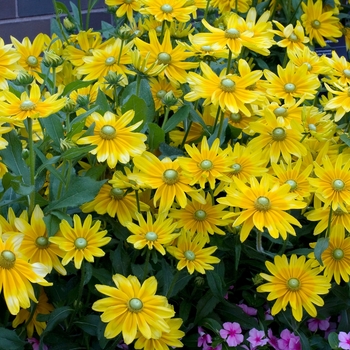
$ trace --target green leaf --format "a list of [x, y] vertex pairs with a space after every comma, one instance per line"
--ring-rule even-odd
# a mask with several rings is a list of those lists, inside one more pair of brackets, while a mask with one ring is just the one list
[[183, 320], [184, 324], [188, 319], [189, 318], [192, 306], [192, 303], [189, 301], [185, 300], [181, 300], [179, 311], [179, 317]]
[[51, 214], [49, 214], [45, 216], [44, 215], [43, 219], [45, 223], [49, 237], [53, 236], [57, 233], [59, 229], [59, 225], [61, 221], [57, 216]]
[[178, 109], [176, 113], [171, 116], [165, 125], [164, 130], [166, 133], [170, 131], [175, 129], [178, 124], [190, 116], [189, 115], [190, 108], [188, 105], [184, 105]]
[[72, 91], [86, 87], [93, 84], [95, 81], [96, 80], [86, 81], [76, 80], [78, 81], [74, 81], [66, 85], [62, 93], [63, 96], [69, 95]]
[[40, 123], [43, 129], [44, 129], [51, 139], [56, 147], [58, 151], [60, 147], [60, 140], [65, 138], [64, 137], [64, 132], [63, 125], [61, 120], [57, 114], [54, 114], [46, 118], [42, 118], [40, 119]]
[[159, 282], [159, 287], [162, 287], [162, 292], [161, 294], [166, 296], [168, 293], [171, 283], [174, 278], [172, 270], [169, 265], [164, 258], [161, 261], [161, 265], [162, 267], [156, 277]]
[[220, 299], [224, 297], [225, 292], [223, 289], [223, 282], [219, 275], [214, 271], [213, 270], [210, 270], [206, 271], [206, 276], [209, 287], [213, 294], [215, 296]]
[[76, 158], [83, 158], [88, 153], [92, 150], [98, 146], [95, 145], [89, 145], [85, 146], [79, 147], [74, 147], [67, 150], [62, 154], [62, 158], [66, 160], [72, 160]]
[[300, 338], [301, 348], [304, 350], [311, 350], [310, 344], [308, 338], [305, 334], [301, 332], [297, 332], [297, 334]]
[[[67, 138], [70, 138], [77, 133], [73, 128], [73, 124], [74, 125], [83, 121], [83, 126], [80, 131], [82, 130], [85, 125], [85, 118], [86, 118], [94, 112], [98, 110], [100, 106], [96, 105], [94, 107], [76, 117], [71, 121], [71, 125], [72, 129], [67, 135]], [[78, 129], [80, 126], [75, 129], [78, 130]]]
[[97, 315], [87, 315], [74, 322], [75, 325], [81, 329], [86, 333], [92, 336], [97, 336], [97, 329], [100, 322], [100, 317]]
[[323, 252], [328, 248], [329, 244], [329, 238], [325, 237], [327, 238], [320, 238], [318, 239], [315, 247], [314, 250], [315, 257], [321, 266], [323, 266], [322, 255]]
[[188, 274], [187, 270], [181, 270], [179, 274], [179, 276], [170, 294], [166, 296], [168, 297], [166, 298], [170, 298], [178, 294], [189, 282], [192, 278], [193, 276]]
[[23, 183], [23, 181], [22, 176], [18, 175], [13, 175], [9, 173], [7, 173], [3, 176], [2, 183], [2, 184], [5, 190], [6, 190], [11, 187], [15, 192], [16, 193], [20, 195], [25, 196], [29, 195], [34, 189], [34, 186], [30, 186]]
[[155, 150], [159, 147], [160, 143], [164, 142], [165, 140], [165, 133], [157, 124], [153, 123], [148, 123], [148, 128], [149, 132], [148, 139], [148, 143], [150, 150]]
[[63, 13], [67, 15], [70, 15], [70, 12], [64, 3], [57, 1], [56, 0], [56, 4], [58, 11], [59, 9], [58, 13], [61, 14]]
[[53, 210], [71, 207], [78, 207], [84, 203], [92, 201], [95, 197], [104, 183], [105, 183], [105, 180], [101, 181], [96, 181], [88, 177], [80, 177], [76, 176], [71, 179], [68, 190], [69, 191], [65, 193], [57, 200], [52, 201], [45, 209], [46, 213], [48, 213]]
[[118, 248], [110, 253], [110, 257], [114, 271], [126, 276], [130, 273], [130, 265], [131, 261], [130, 257], [125, 251], [123, 248], [123, 244], [118, 244]]
[[48, 315], [38, 315], [37, 318], [38, 321], [47, 321], [47, 325], [42, 334], [41, 337], [42, 338], [48, 334], [50, 332], [60, 323], [66, 320], [70, 314], [74, 311], [74, 309], [68, 306], [64, 306], [56, 309], [50, 314]]
[[106, 111], [111, 111], [111, 108], [108, 102], [106, 95], [100, 90], [98, 90], [98, 94], [95, 102], [94, 105], [97, 106], [97, 112], [102, 115], [104, 115]]
[[183, 156], [184, 154], [184, 153], [181, 149], [174, 147], [171, 146], [166, 143], [162, 143], [159, 145], [159, 149], [161, 153], [160, 159], [167, 157], [171, 158], [172, 160], [177, 158], [179, 156]]
[[206, 318], [202, 320], [201, 325], [206, 328], [211, 330], [216, 334], [218, 334], [220, 330], [221, 328], [222, 330], [222, 324], [221, 324], [217, 321], [214, 319], [210, 318]]
[[15, 350], [20, 350], [24, 349], [25, 343], [25, 342], [21, 340], [18, 336], [15, 331], [12, 331], [2, 327], [0, 329], [0, 350], [10, 350], [8, 349]]
[[220, 299], [213, 295], [211, 291], [207, 291], [205, 295], [201, 298], [199, 300], [196, 306], [197, 311], [194, 323], [197, 324], [195, 323], [201, 322], [201, 320], [211, 313], [217, 305], [219, 303]]
[[332, 349], [338, 349], [339, 341], [338, 334], [336, 332], [332, 332], [328, 335], [328, 339], [329, 345], [330, 345]]
[[123, 104], [122, 108], [122, 112], [123, 114], [128, 111], [130, 110], [134, 110], [135, 114], [131, 124], [134, 124], [140, 121], [143, 121], [143, 125], [142, 123], [137, 129], [134, 130], [139, 131], [140, 131], [145, 124], [145, 122], [149, 122], [152, 120], [147, 120], [147, 116], [146, 115], [147, 109], [146, 102], [142, 99], [136, 95], [132, 95], [125, 104]]
[[341, 142], [342, 140], [346, 145], [350, 147], [350, 139], [348, 135], [347, 134], [344, 134], [340, 135]]
[[88, 284], [91, 279], [93, 275], [93, 268], [91, 264], [86, 261], [85, 261], [83, 265], [82, 266], [83, 281], [83, 285], [84, 285]]

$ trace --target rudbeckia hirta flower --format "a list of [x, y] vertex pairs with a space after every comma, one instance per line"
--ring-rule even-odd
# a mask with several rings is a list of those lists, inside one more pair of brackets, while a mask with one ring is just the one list
[[62, 264], [65, 266], [72, 260], [74, 260], [75, 269], [80, 269], [84, 259], [90, 262], [94, 262], [94, 257], [100, 257], [105, 255], [105, 252], [100, 248], [108, 243], [112, 239], [109, 237], [105, 237], [107, 230], [99, 231], [101, 223], [101, 221], [96, 220], [92, 227], [92, 216], [88, 215], [82, 224], [80, 217], [76, 213], [73, 217], [73, 228], [66, 220], [62, 220], [59, 227], [59, 231], [56, 235], [49, 238], [49, 241], [58, 245], [61, 250], [65, 253], [62, 260]]
[[[334, 86], [338, 89], [336, 90], [332, 89], [329, 85], [325, 83], [326, 89], [331, 92], [334, 96], [325, 104], [324, 109], [326, 110], [335, 111], [334, 120], [337, 123], [346, 113], [350, 111], [350, 87], [348, 84], [344, 86], [334, 82]], [[350, 74], [350, 69], [349, 72]]]
[[51, 286], [52, 283], [47, 282], [44, 278], [49, 271], [43, 264], [39, 263], [28, 264], [26, 257], [21, 254], [20, 248], [23, 238], [23, 234], [16, 233], [9, 236], [4, 243], [0, 238], [0, 292], [3, 291], [4, 298], [9, 311], [13, 315], [17, 315], [21, 308], [27, 309], [31, 307], [30, 299], [37, 303], [33, 287], [31, 283], [37, 283], [44, 286]]
[[114, 168], [118, 161], [124, 164], [130, 162], [130, 157], [134, 157], [141, 154], [146, 148], [145, 142], [147, 138], [144, 134], [133, 132], [136, 129], [142, 124], [142, 120], [136, 123], [128, 126], [132, 120], [135, 113], [133, 110], [129, 110], [121, 116], [118, 116], [108, 111], [103, 116], [96, 112], [87, 118], [86, 123], [88, 127], [95, 122], [94, 135], [80, 138], [77, 142], [77, 144], [89, 144], [98, 146], [89, 152], [98, 156], [97, 159], [100, 163], [106, 161], [110, 168]]
[[[272, 185], [271, 180], [267, 175], [263, 175], [260, 184], [255, 177], [250, 177], [250, 187], [237, 178], [234, 178], [234, 184], [226, 188], [227, 196], [223, 198], [218, 198], [218, 202], [224, 204], [234, 207], [243, 209], [232, 225], [237, 226], [242, 224], [242, 228], [240, 232], [240, 239], [243, 243], [247, 238], [254, 225], [259, 231], [263, 232], [265, 227], [273, 238], [277, 238], [281, 235], [284, 240], [287, 239], [287, 233], [296, 235], [295, 231], [291, 224], [301, 227], [300, 222], [291, 215], [286, 212], [290, 209], [300, 209], [305, 207], [306, 203], [296, 200], [298, 195], [290, 192], [290, 185], [286, 184], [280, 186], [276, 182]], [[224, 219], [236, 215], [235, 213], [230, 213], [223, 217]]]
[[5, 44], [4, 40], [0, 36], [0, 90], [4, 90], [8, 89], [8, 84], [7, 79], [11, 80], [16, 78], [17, 74], [15, 71], [16, 69], [20, 69], [20, 67], [17, 63], [21, 56], [20, 54], [13, 49], [12, 44]]
[[271, 310], [271, 314], [275, 315], [282, 310], [286, 310], [288, 303], [291, 307], [293, 317], [300, 322], [303, 315], [303, 308], [311, 317], [316, 317], [317, 311], [314, 305], [323, 306], [325, 301], [318, 295], [327, 294], [331, 286], [326, 277], [317, 275], [320, 273], [319, 268], [312, 268], [312, 260], [306, 260], [305, 256], [297, 257], [294, 253], [288, 262], [286, 255], [279, 256], [275, 256], [274, 263], [267, 261], [266, 266], [272, 276], [261, 272], [260, 276], [269, 282], [262, 285], [257, 288], [257, 292], [269, 292], [267, 299], [268, 301], [277, 299]]
[[145, 339], [160, 338], [163, 332], [169, 332], [171, 329], [166, 320], [174, 316], [174, 310], [168, 303], [165, 296], [155, 295], [157, 288], [157, 281], [154, 276], [150, 277], [144, 281], [142, 286], [135, 276], [129, 275], [127, 278], [119, 274], [115, 274], [112, 279], [117, 288], [104, 285], [95, 285], [96, 289], [101, 293], [108, 296], [97, 301], [91, 306], [94, 311], [103, 312], [100, 319], [107, 324], [104, 335], [108, 339], [114, 338], [121, 333], [126, 344], [129, 344], [136, 338], [138, 330]]
[[177, 265], [177, 269], [181, 270], [186, 267], [189, 274], [193, 274], [195, 270], [196, 271], [202, 274], [206, 274], [206, 270], [214, 270], [214, 267], [210, 264], [215, 264], [220, 262], [220, 259], [211, 255], [217, 250], [217, 246], [204, 247], [207, 242], [207, 238], [205, 236], [198, 234], [192, 237], [191, 233], [184, 230], [182, 230], [181, 234], [178, 239], [176, 245], [167, 247], [167, 251], [172, 255], [179, 261]]
[[105, 0], [106, 5], [109, 6], [116, 6], [118, 7], [116, 11], [116, 17], [122, 17], [126, 14], [127, 17], [130, 22], [134, 21], [133, 20], [134, 12], [139, 12], [142, 4], [142, 0]]

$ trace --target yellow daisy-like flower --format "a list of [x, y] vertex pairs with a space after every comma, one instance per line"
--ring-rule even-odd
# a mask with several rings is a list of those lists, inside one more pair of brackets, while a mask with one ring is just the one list
[[12, 322], [12, 327], [17, 328], [18, 324], [25, 323], [26, 325], [27, 335], [29, 338], [33, 336], [34, 330], [35, 328], [36, 333], [40, 336], [46, 327], [46, 322], [36, 320], [39, 314], [47, 315], [54, 310], [54, 306], [48, 303], [48, 298], [43, 288], [41, 288], [40, 295], [38, 299], [38, 303], [35, 307], [35, 311], [32, 315], [29, 309], [21, 309]]
[[266, 266], [272, 276], [264, 273], [260, 273], [261, 277], [269, 282], [262, 285], [257, 288], [257, 292], [269, 292], [267, 299], [268, 301], [277, 299], [271, 310], [271, 314], [275, 315], [282, 310], [286, 310], [288, 303], [291, 307], [293, 317], [300, 322], [303, 315], [303, 308], [311, 317], [316, 317], [317, 313], [314, 303], [318, 306], [324, 306], [324, 301], [318, 294], [327, 294], [331, 286], [326, 277], [322, 276], [318, 276], [319, 272], [319, 268], [312, 268], [312, 260], [306, 260], [305, 256], [297, 257], [294, 253], [288, 262], [286, 255], [279, 256], [275, 256], [274, 263], [267, 261]]
[[154, 248], [163, 255], [166, 253], [163, 245], [167, 245], [171, 243], [179, 234], [173, 234], [177, 226], [172, 219], [168, 218], [164, 214], [160, 214], [154, 222], [151, 214], [148, 210], [147, 215], [147, 223], [141, 214], [135, 213], [138, 221], [138, 225], [131, 222], [127, 222], [126, 226], [132, 234], [127, 238], [127, 242], [132, 243], [136, 249], [143, 249], [147, 245], [149, 250]]
[[198, 63], [194, 62], [185, 62], [186, 59], [193, 56], [193, 52], [185, 52], [185, 48], [177, 44], [173, 49], [170, 36], [170, 31], [167, 29], [164, 34], [163, 42], [161, 44], [158, 40], [156, 31], [152, 29], [149, 32], [149, 37], [150, 43], [147, 43], [138, 38], [135, 39], [135, 44], [140, 51], [142, 56], [145, 57], [150, 53], [148, 64], [153, 64], [157, 61], [160, 64], [166, 65], [166, 67], [159, 77], [166, 76], [171, 81], [178, 85], [186, 82], [187, 70], [198, 67]]
[[[305, 213], [305, 215], [309, 221], [319, 221], [314, 229], [314, 235], [319, 234], [327, 230], [329, 224], [331, 231], [331, 236], [339, 234], [338, 232], [342, 233], [346, 231], [350, 232], [350, 215], [349, 208], [345, 205], [345, 211], [339, 208], [334, 210], [330, 207], [326, 207], [318, 208], [309, 212]], [[332, 209], [331, 220], [329, 223], [330, 213]]]
[[12, 80], [16, 78], [17, 74], [15, 71], [16, 69], [20, 69], [20, 67], [17, 63], [21, 57], [20, 53], [15, 51], [12, 46], [12, 44], [7, 44], [5, 45], [4, 41], [0, 36], [0, 90], [7, 90], [8, 86], [7, 79]]
[[170, 346], [172, 348], [170, 349], [183, 347], [183, 343], [179, 340], [184, 337], [185, 333], [179, 329], [183, 323], [182, 319], [178, 318], [172, 319], [165, 319], [170, 328], [170, 332], [162, 332], [161, 338], [153, 339], [148, 339], [144, 337], [141, 333], [138, 334], [137, 339], [134, 345], [135, 349], [154, 350], [168, 350]]
[[92, 216], [88, 215], [82, 224], [80, 217], [76, 213], [73, 217], [74, 227], [71, 227], [69, 223], [64, 219], [60, 224], [60, 230], [56, 235], [49, 238], [49, 241], [58, 245], [60, 249], [64, 251], [65, 255], [63, 256], [62, 263], [64, 266], [74, 259], [74, 264], [76, 269], [80, 269], [83, 261], [85, 259], [89, 262], [94, 262], [94, 257], [100, 257], [105, 255], [105, 252], [100, 248], [108, 243], [112, 239], [109, 237], [105, 237], [107, 230], [99, 231], [101, 223], [102, 222], [97, 219], [92, 227]]
[[334, 165], [328, 156], [324, 156], [322, 160], [323, 168], [316, 162], [314, 162], [314, 172], [317, 178], [310, 178], [311, 185], [315, 187], [315, 194], [321, 201], [325, 203], [325, 206], [331, 206], [333, 210], [337, 210], [339, 206], [343, 211], [347, 211], [345, 205], [350, 205], [350, 175], [349, 171], [350, 167], [350, 158], [345, 163], [343, 154], [339, 154]]
[[338, 42], [335, 38], [342, 36], [342, 32], [339, 28], [339, 18], [334, 15], [333, 11], [323, 11], [323, 4], [322, 0], [317, 0], [314, 4], [314, 0], [308, 0], [306, 5], [303, 1], [301, 4], [304, 13], [301, 17], [301, 20], [306, 31], [312, 41], [316, 41], [322, 47], [326, 46], [325, 38], [330, 40], [334, 42]]
[[58, 99], [59, 95], [58, 93], [47, 97], [43, 100], [41, 94], [39, 86], [35, 83], [31, 85], [29, 97], [27, 92], [22, 92], [20, 99], [13, 93], [9, 91], [3, 91], [3, 96], [5, 97], [5, 101], [0, 102], [0, 116], [11, 117], [11, 119], [22, 121], [28, 118], [44, 118], [57, 112], [63, 108], [66, 102], [66, 98], [62, 98]]
[[141, 8], [142, 2], [141, 0], [105, 0], [106, 5], [109, 6], [116, 6], [118, 7], [116, 11], [116, 17], [122, 17], [126, 14], [129, 21], [132, 22], [133, 20], [134, 12], [139, 12]]
[[[350, 267], [350, 237], [345, 237], [345, 233], [344, 230], [332, 235], [329, 239], [329, 244], [327, 248], [322, 252], [321, 257], [324, 266], [319, 266], [318, 260], [316, 261], [314, 253], [309, 254], [308, 257], [315, 260], [315, 264], [318, 265], [323, 274], [327, 277], [330, 282], [334, 276], [335, 282], [339, 285], [342, 280], [349, 283]], [[313, 248], [317, 245], [314, 243], [309, 245]]]
[[235, 10], [241, 13], [246, 13], [249, 9], [253, 1], [249, 0], [210, 0], [210, 6], [218, 8], [219, 12], [219, 13], [226, 14], [224, 13], [229, 13], [233, 10]]
[[196, 6], [186, 6], [187, 0], [142, 0], [144, 7], [140, 8], [140, 13], [154, 16], [156, 20], [161, 22], [165, 21], [170, 22], [176, 20], [180, 22], [190, 22], [190, 14], [197, 10]]
[[27, 309], [31, 307], [30, 299], [37, 303], [33, 287], [31, 283], [37, 283], [44, 286], [50, 286], [53, 284], [48, 282], [44, 279], [48, 272], [49, 272], [45, 265], [38, 263], [29, 264], [27, 260], [21, 253], [20, 247], [23, 239], [23, 234], [18, 234], [16, 233], [9, 236], [4, 243], [0, 238], [0, 292], [3, 291], [4, 298], [9, 311], [12, 315], [17, 315], [21, 308]]
[[157, 288], [157, 281], [154, 276], [150, 277], [144, 281], [142, 286], [136, 277], [129, 275], [127, 278], [119, 274], [114, 274], [113, 280], [117, 288], [104, 285], [95, 285], [96, 289], [101, 293], [109, 297], [96, 301], [92, 306], [93, 311], [103, 312], [100, 319], [107, 324], [104, 335], [108, 339], [114, 338], [121, 333], [126, 344], [129, 344], [136, 338], [138, 330], [145, 339], [160, 338], [164, 332], [170, 332], [171, 329], [166, 320], [174, 316], [175, 312], [164, 296], [155, 295]]
[[291, 154], [299, 158], [307, 154], [307, 148], [301, 143], [303, 128], [291, 119], [290, 126], [285, 127], [284, 122], [280, 123], [275, 114], [268, 109], [266, 109], [264, 114], [265, 118], [262, 121], [250, 123], [251, 130], [261, 134], [249, 142], [249, 146], [254, 149], [262, 150], [263, 155], [265, 155], [269, 158], [271, 162], [278, 163], [281, 155], [288, 164], [291, 160]]
[[0, 122], [0, 150], [5, 149], [7, 147], [8, 143], [8, 141], [3, 138], [2, 135], [11, 131], [14, 128], [11, 126], [3, 126], [4, 123], [2, 122]]
[[[332, 56], [331, 58], [327, 58], [327, 62], [332, 72], [330, 79], [331, 79], [332, 83], [336, 82], [340, 84], [338, 85], [345, 86], [350, 84], [350, 64], [344, 56], [339, 57], [335, 50], [332, 51]], [[334, 81], [332, 81], [336, 78], [338, 80]]]
[[160, 161], [156, 156], [149, 152], [145, 152], [140, 156], [134, 158], [134, 165], [140, 170], [140, 174], [135, 174], [135, 178], [148, 185], [152, 188], [156, 190], [153, 201], [155, 206], [160, 199], [159, 212], [168, 212], [173, 203], [175, 198], [181, 207], [185, 207], [187, 204], [187, 200], [186, 193], [200, 202], [205, 202], [205, 200], [196, 190], [189, 186], [190, 179], [182, 174], [178, 160], [173, 161], [169, 158], [165, 158]]
[[192, 91], [186, 94], [184, 98], [188, 101], [195, 101], [201, 98], [205, 98], [204, 105], [205, 106], [211, 103], [215, 105], [220, 105], [222, 110], [228, 110], [232, 113], [239, 113], [240, 111], [248, 116], [252, 115], [250, 111], [245, 105], [255, 102], [259, 99], [260, 94], [258, 92], [247, 89], [256, 83], [262, 75], [262, 71], [254, 71], [250, 72], [249, 64], [241, 58], [238, 63], [238, 68], [239, 72], [245, 72], [249, 69], [249, 73], [240, 76], [235, 74], [226, 74], [226, 70], [223, 70], [219, 76], [204, 62], [199, 63], [202, 71], [202, 75], [193, 72], [189, 72], [187, 80]]
[[185, 175], [191, 179], [189, 183], [191, 185], [198, 183], [201, 188], [205, 188], [205, 184], [209, 181], [210, 188], [214, 190], [215, 186], [216, 180], [223, 180], [230, 183], [230, 179], [225, 175], [231, 171], [230, 165], [232, 164], [232, 160], [229, 156], [230, 152], [230, 147], [223, 150], [220, 147], [220, 139], [216, 138], [210, 147], [209, 147], [206, 136], [204, 136], [201, 142], [199, 149], [194, 145], [193, 146], [185, 145], [185, 149], [191, 158], [183, 157], [178, 157], [178, 161]]
[[213, 235], [216, 233], [222, 235], [226, 235], [225, 231], [221, 230], [218, 226], [225, 226], [233, 222], [231, 219], [222, 220], [223, 216], [228, 213], [225, 211], [226, 205], [220, 204], [212, 204], [212, 197], [209, 192], [206, 197], [206, 203], [202, 204], [195, 201], [189, 201], [185, 208], [178, 210], [172, 209], [169, 214], [169, 217], [176, 219], [176, 224], [178, 228], [183, 228], [193, 235], [198, 234], [206, 237], [207, 242], [209, 242], [209, 234]]
[[294, 103], [296, 98], [314, 99], [320, 84], [320, 82], [317, 75], [311, 74], [307, 74], [308, 70], [308, 66], [304, 65], [297, 67], [291, 62], [289, 62], [284, 70], [279, 64], [277, 67], [278, 76], [269, 70], [264, 70], [264, 74], [268, 82], [265, 86], [266, 88], [266, 93], [272, 98], [284, 99], [286, 104], [290, 105]]
[[337, 90], [332, 89], [326, 82], [325, 85], [326, 89], [336, 96], [330, 98], [323, 108], [326, 110], [335, 111], [334, 119], [335, 123], [342, 119], [345, 114], [350, 111], [350, 85], [343, 86], [335, 82], [334, 85], [337, 89]]
[[[253, 176], [250, 180], [250, 187], [236, 177], [234, 180], [235, 184], [226, 188], [227, 196], [223, 198], [218, 198], [218, 202], [230, 206], [244, 209], [234, 221], [233, 226], [243, 225], [240, 234], [240, 239], [243, 243], [247, 238], [254, 226], [263, 233], [265, 226], [272, 238], [278, 238], [280, 235], [285, 241], [288, 233], [296, 235], [295, 231], [291, 224], [301, 227], [301, 224], [291, 215], [286, 212], [290, 209], [300, 209], [306, 207], [306, 203], [295, 200], [299, 195], [290, 192], [290, 185], [286, 184], [281, 186], [276, 182], [272, 185], [271, 179], [267, 175], [263, 175], [260, 182]], [[223, 217], [223, 219], [233, 216], [238, 216], [234, 213], [230, 213]]]
[[132, 120], [135, 113], [133, 110], [129, 110], [121, 116], [118, 116], [108, 111], [103, 116], [96, 112], [90, 115], [86, 121], [86, 126], [89, 126], [95, 123], [94, 131], [94, 135], [80, 138], [76, 143], [82, 145], [87, 144], [96, 145], [97, 147], [89, 152], [96, 155], [97, 155], [97, 161], [102, 162], [107, 161], [107, 163], [110, 168], [114, 168], [118, 162], [125, 164], [130, 161], [130, 157], [134, 157], [141, 154], [146, 148], [145, 142], [147, 138], [143, 133], [132, 132], [142, 124], [143, 120], [132, 125], [128, 126]]
[[15, 218], [15, 225], [18, 231], [24, 234], [24, 237], [21, 246], [21, 253], [27, 257], [31, 263], [39, 262], [43, 264], [48, 268], [50, 273], [53, 267], [58, 272], [63, 275], [66, 275], [66, 271], [62, 265], [58, 258], [64, 255], [64, 252], [55, 244], [50, 243], [45, 222], [43, 221], [44, 215], [40, 207], [36, 205], [31, 217], [30, 223], [26, 220], [19, 218]]
[[183, 230], [177, 241], [176, 246], [171, 246], [167, 247], [167, 251], [172, 255], [179, 261], [177, 265], [177, 269], [181, 270], [186, 267], [189, 274], [193, 274], [194, 270], [202, 274], [206, 274], [206, 270], [214, 270], [214, 267], [210, 264], [215, 264], [220, 262], [220, 259], [211, 255], [217, 250], [217, 246], [212, 246], [204, 248], [207, 241], [206, 237], [198, 234], [193, 237], [190, 232], [187, 232]]

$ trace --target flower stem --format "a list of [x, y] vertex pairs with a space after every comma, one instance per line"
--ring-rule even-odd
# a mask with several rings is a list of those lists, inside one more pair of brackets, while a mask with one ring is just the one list
[[27, 118], [28, 138], [29, 155], [30, 177], [30, 184], [33, 188], [30, 194], [29, 195], [29, 203], [28, 216], [31, 217], [33, 211], [35, 206], [35, 153], [34, 149], [33, 132], [33, 121], [31, 118]]
[[149, 268], [150, 254], [150, 249], [147, 248], [146, 257], [144, 268], [143, 279], [144, 282], [146, 278], [148, 273]]
[[180, 149], [183, 149], [187, 138], [189, 134], [191, 127], [193, 123], [193, 121], [190, 121], [187, 128], [183, 139], [180, 147], [182, 148]]
[[229, 50], [229, 54], [227, 63], [226, 74], [229, 74], [231, 66], [232, 56], [232, 52], [233, 51]]
[[165, 106], [165, 114], [162, 126], [161, 128], [164, 130], [164, 128], [168, 120], [170, 110], [169, 107]]
[[166, 295], [167, 299], [168, 298], [170, 297], [175, 285], [176, 285], [177, 282], [181, 272], [180, 270], [177, 270], [176, 274], [174, 275], [170, 286]]
[[330, 237], [331, 231], [332, 215], [333, 214], [332, 203], [330, 205], [330, 210], [328, 220], [328, 222], [326, 234], [325, 236], [328, 237], [326, 236]]
[[140, 205], [139, 194], [138, 192], [140, 191], [136, 190], [135, 189], [135, 193], [137, 208], [138, 212], [141, 213]]

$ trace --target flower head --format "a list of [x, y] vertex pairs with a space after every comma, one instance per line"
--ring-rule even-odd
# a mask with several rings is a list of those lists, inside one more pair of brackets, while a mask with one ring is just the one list
[[225, 322], [223, 325], [223, 330], [222, 328], [219, 332], [221, 337], [226, 340], [227, 344], [231, 347], [235, 347], [241, 343], [243, 342], [244, 338], [242, 334], [242, 330], [239, 324], [236, 322], [230, 323], [232, 322]]
[[263, 346], [267, 344], [269, 339], [268, 338], [264, 338], [265, 336], [265, 332], [262, 330], [260, 331], [254, 328], [249, 331], [249, 336], [247, 339], [247, 340], [251, 345], [254, 349], [255, 348], [258, 346]]
[[346, 333], [347, 332], [340, 331], [338, 336], [339, 342], [339, 348], [344, 349], [350, 349], [350, 332]]

